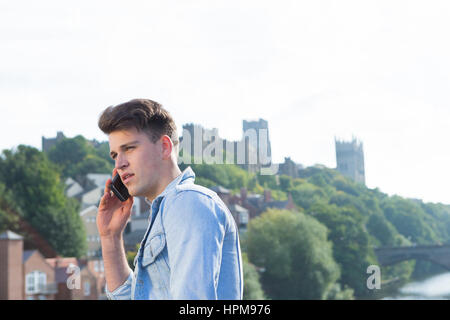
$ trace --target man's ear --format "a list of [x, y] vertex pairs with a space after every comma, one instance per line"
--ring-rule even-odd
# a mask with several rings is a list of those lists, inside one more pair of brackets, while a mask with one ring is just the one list
[[171, 158], [172, 151], [174, 147], [172, 142], [169, 136], [165, 135], [164, 134], [161, 138], [162, 155], [162, 159], [165, 160], [167, 160]]

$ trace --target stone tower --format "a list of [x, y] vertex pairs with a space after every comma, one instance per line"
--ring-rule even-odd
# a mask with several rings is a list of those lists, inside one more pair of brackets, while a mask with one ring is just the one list
[[335, 138], [336, 156], [337, 169], [341, 174], [350, 178], [356, 182], [361, 183], [365, 185], [365, 172], [364, 163], [363, 144], [354, 137], [351, 142], [340, 141]]
[[[249, 121], [243, 120], [243, 136], [242, 141], [245, 145], [246, 160], [247, 170], [252, 171], [258, 170], [260, 166], [269, 164], [272, 162], [271, 153], [271, 146], [269, 136], [268, 125], [268, 121], [262, 119], [257, 120], [259, 121]], [[256, 160], [256, 164], [249, 160], [253, 156]], [[252, 156], [248, 153], [256, 153]]]
[[219, 145], [222, 143], [217, 128], [207, 129], [202, 126], [197, 124], [190, 123], [183, 125], [183, 133], [180, 139], [180, 151], [186, 152], [189, 156], [194, 158], [194, 163], [201, 163], [204, 156], [205, 148], [209, 145], [218, 140]]
[[10, 231], [6, 231], [0, 234], [0, 300], [22, 300], [24, 297], [24, 280], [22, 258], [23, 260], [23, 238], [20, 236]]
[[56, 138], [46, 138], [42, 136], [42, 151], [44, 152], [48, 152], [51, 148], [52, 147], [65, 138], [63, 132], [59, 131], [58, 130]]

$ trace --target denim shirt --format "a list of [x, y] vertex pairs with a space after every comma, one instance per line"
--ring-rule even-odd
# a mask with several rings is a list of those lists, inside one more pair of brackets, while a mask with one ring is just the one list
[[194, 184], [195, 174], [189, 166], [166, 187], [164, 191], [151, 202], [145, 199], [151, 205], [150, 210], [149, 225], [134, 261], [134, 273], [131, 269], [127, 280], [111, 293], [106, 286], [106, 294], [109, 299], [133, 299], [137, 300], [160, 299], [184, 299], [188, 300], [201, 299], [205, 300], [220, 299], [243, 299], [243, 276], [240, 246], [237, 226], [229, 210], [215, 192], [204, 187]]

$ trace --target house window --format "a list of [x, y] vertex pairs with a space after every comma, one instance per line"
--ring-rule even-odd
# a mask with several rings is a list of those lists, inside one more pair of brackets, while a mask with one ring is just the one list
[[240, 212], [239, 215], [239, 221], [241, 225], [247, 225], [248, 223], [248, 212]]
[[40, 271], [35, 270], [31, 272], [26, 275], [26, 287], [25, 289], [27, 294], [33, 294], [41, 292], [45, 289], [46, 283], [46, 274]]
[[90, 294], [90, 283], [89, 281], [85, 281], [84, 284], [84, 294], [85, 296], [89, 296]]
[[39, 273], [38, 274], [38, 287], [40, 291], [44, 290], [46, 285], [46, 274], [41, 272]]
[[30, 273], [26, 275], [26, 293], [33, 293], [35, 290], [34, 278], [34, 274], [32, 273]]

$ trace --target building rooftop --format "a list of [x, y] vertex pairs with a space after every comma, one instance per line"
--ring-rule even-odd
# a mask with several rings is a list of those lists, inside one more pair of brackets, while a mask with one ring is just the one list
[[210, 189], [213, 191], [217, 193], [228, 194], [230, 193], [229, 189], [227, 189], [223, 187], [218, 185], [218, 186], [211, 187]]
[[38, 250], [25, 250], [23, 253], [23, 263], [24, 263]]
[[9, 230], [6, 231], [0, 234], [0, 239], [17, 240], [23, 240], [23, 237]]
[[55, 268], [66, 268], [70, 265], [72, 264], [78, 266], [79, 264], [76, 258], [74, 257], [69, 257], [61, 258], [63, 257], [58, 257], [56, 258], [50, 258], [46, 259], [46, 262]]
[[248, 212], [248, 210], [237, 204], [232, 204], [229, 206], [231, 211], [238, 212]]

